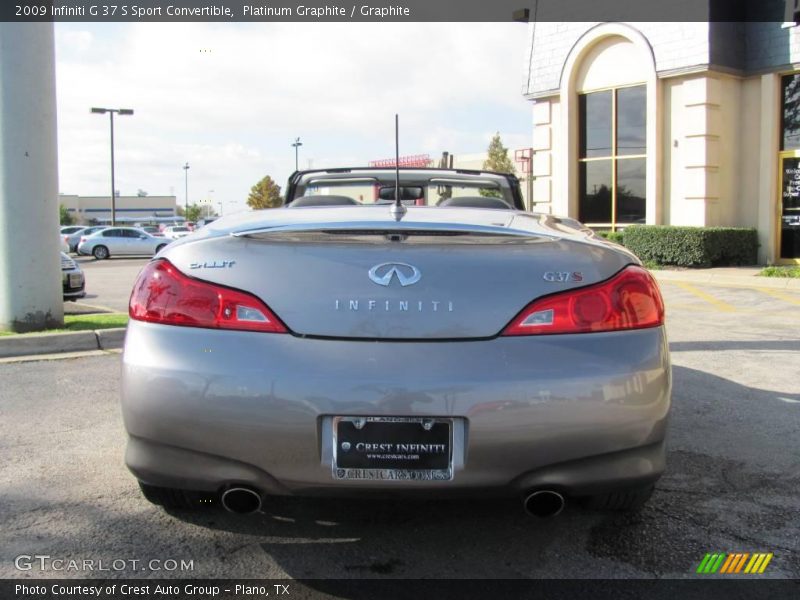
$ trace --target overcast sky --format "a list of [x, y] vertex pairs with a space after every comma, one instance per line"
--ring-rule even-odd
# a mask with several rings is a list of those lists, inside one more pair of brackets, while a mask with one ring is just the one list
[[56, 23], [59, 167], [60, 193], [87, 195], [109, 194], [109, 117], [90, 114], [91, 106], [133, 108], [134, 117], [115, 117], [116, 187], [125, 196], [145, 189], [150, 195], [173, 194], [184, 204], [184, 163], [189, 161], [189, 203], [211, 198], [215, 205], [223, 201], [225, 214], [244, 209], [249, 188], [264, 175], [270, 175], [283, 187], [294, 166], [293, 138], [301, 137], [300, 167], [356, 166], [394, 155], [394, 113], [401, 114], [401, 154], [477, 153], [484, 150], [496, 130], [511, 149], [530, 145], [530, 105], [521, 96], [526, 28], [518, 23], [321, 24], [181, 24], [161, 23], [88, 25]]

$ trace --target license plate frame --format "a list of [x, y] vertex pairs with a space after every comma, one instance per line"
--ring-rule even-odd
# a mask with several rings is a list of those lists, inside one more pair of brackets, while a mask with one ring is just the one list
[[[332, 418], [332, 477], [339, 480], [382, 481], [448, 481], [453, 479], [454, 447], [454, 419], [445, 417], [400, 417], [338, 416]], [[386, 437], [382, 447], [371, 451], [372, 458], [362, 456], [355, 459], [357, 452], [365, 456], [368, 452], [363, 448], [356, 451], [356, 443], [373, 443], [377, 434]], [[344, 443], [350, 443], [349, 450], [344, 450]], [[439, 448], [444, 443], [445, 449]]]
[[77, 289], [81, 287], [82, 283], [82, 275], [78, 273], [70, 273], [68, 276], [68, 285], [70, 289]]

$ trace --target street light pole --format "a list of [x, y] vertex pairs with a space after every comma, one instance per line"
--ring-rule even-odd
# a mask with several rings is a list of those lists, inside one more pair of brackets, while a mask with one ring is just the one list
[[115, 162], [114, 155], [114, 112], [109, 110], [110, 124], [110, 139], [111, 179], [111, 216], [112, 218], [111, 223], [112, 227], [116, 225], [116, 207], [115, 174], [115, 170], [114, 166]]
[[110, 117], [110, 137], [111, 177], [111, 225], [116, 226], [115, 177], [114, 142], [114, 112], [122, 116], [130, 116], [134, 114], [133, 109], [113, 109], [109, 108], [91, 107], [91, 113], [96, 114], [103, 114], [108, 113]]
[[188, 208], [188, 171], [190, 167], [188, 160], [183, 167], [185, 174], [185, 197], [184, 218], [186, 219]]
[[297, 137], [294, 143], [290, 144], [295, 148], [295, 171], [299, 170], [298, 169], [298, 153], [299, 147], [303, 145], [299, 137]]

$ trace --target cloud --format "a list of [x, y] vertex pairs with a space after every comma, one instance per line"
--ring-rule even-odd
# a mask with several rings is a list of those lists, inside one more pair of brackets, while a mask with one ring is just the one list
[[267, 173], [282, 182], [295, 167], [291, 142], [297, 136], [302, 137], [300, 168], [311, 160], [315, 167], [361, 164], [393, 154], [393, 114], [401, 114], [401, 150], [404, 154], [452, 152], [482, 152], [496, 129], [509, 140], [529, 139], [529, 107], [519, 92], [523, 74], [520, 65], [525, 43], [525, 29], [517, 24], [397, 23], [344, 24], [334, 23], [226, 24], [141, 23], [92, 26], [57, 24], [57, 69], [61, 192], [99, 195], [108, 191], [109, 118], [88, 113], [91, 106], [134, 108], [134, 117], [115, 117], [115, 141], [118, 189], [127, 194], [142, 188], [155, 195], [178, 189], [179, 202], [183, 202], [183, 163], [189, 162], [190, 203], [208, 195], [242, 206], [251, 185]]

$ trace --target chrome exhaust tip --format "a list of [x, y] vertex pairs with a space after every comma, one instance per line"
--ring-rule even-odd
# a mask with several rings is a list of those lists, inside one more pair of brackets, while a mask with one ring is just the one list
[[552, 517], [561, 513], [565, 505], [565, 498], [559, 493], [552, 490], [540, 490], [529, 494], [524, 498], [523, 503], [524, 508], [527, 514], [535, 517], [542, 518]]
[[256, 512], [260, 510], [262, 503], [261, 496], [255, 491], [249, 488], [241, 487], [231, 487], [222, 493], [221, 498], [221, 504], [227, 511], [238, 514], [248, 514]]

